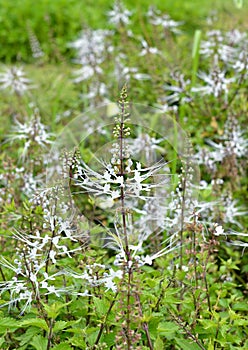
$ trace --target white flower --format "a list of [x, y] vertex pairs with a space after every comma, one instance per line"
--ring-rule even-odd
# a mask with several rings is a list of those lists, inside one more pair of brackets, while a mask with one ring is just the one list
[[139, 56], [143, 56], [149, 54], [158, 54], [161, 52], [155, 47], [150, 47], [147, 42], [146, 40], [142, 39], [141, 42], [142, 46], [142, 50], [139, 55]]
[[161, 15], [161, 12], [154, 7], [150, 7], [147, 14], [150, 20], [150, 23], [157, 26], [162, 26], [163, 28], [172, 32], [175, 34], [180, 34], [181, 32], [178, 27], [182, 24], [184, 23], [175, 21], [167, 14]]
[[108, 13], [109, 22], [117, 26], [121, 25], [125, 25], [129, 24], [130, 18], [130, 17], [132, 14], [132, 12], [125, 8], [121, 1], [115, 1], [114, 6], [113, 4], [113, 9], [110, 11]]
[[41, 282], [41, 288], [47, 289], [48, 285], [48, 284], [45, 280]]
[[27, 152], [31, 146], [31, 144], [36, 144], [44, 148], [45, 148], [52, 143], [51, 137], [53, 136], [52, 134], [47, 132], [46, 129], [47, 129], [45, 125], [41, 123], [40, 116], [38, 115], [33, 115], [29, 121], [22, 123], [15, 119], [15, 123], [12, 129], [12, 134], [9, 135], [7, 140], [12, 143], [16, 140], [21, 140], [25, 142], [21, 158], [25, 159]]
[[[160, 172], [164, 167], [165, 163], [161, 161], [150, 167], [146, 168], [142, 168], [139, 162], [136, 163], [136, 169], [131, 171], [128, 178], [124, 183], [124, 176], [119, 176], [113, 171], [113, 167], [109, 164], [108, 165], [102, 164], [104, 167], [102, 174], [95, 171], [83, 162], [82, 165], [83, 178], [78, 178], [76, 181], [76, 185], [80, 187], [83, 193], [86, 192], [93, 194], [98, 197], [103, 196], [105, 202], [106, 195], [111, 197], [113, 201], [116, 199], [120, 198], [121, 189], [125, 186], [126, 198], [132, 198], [137, 197], [141, 199], [146, 198], [143, 196], [148, 196], [151, 189], [161, 186], [167, 182], [166, 174], [161, 175]], [[149, 183], [145, 182], [152, 176], [155, 176], [155, 174], [159, 174], [157, 183]], [[165, 175], [165, 179], [161, 178]]]
[[214, 141], [206, 138], [206, 143], [211, 146], [215, 150], [210, 150], [203, 148], [199, 150], [195, 157], [200, 164], [204, 164], [206, 166], [211, 170], [217, 170], [216, 164], [223, 162], [223, 160], [235, 155], [237, 159], [241, 158], [246, 156], [248, 152], [248, 140], [245, 136], [245, 130], [241, 128], [236, 118], [230, 115], [225, 123], [224, 128], [224, 132], [222, 136], [217, 137], [218, 142], [214, 142]]
[[219, 225], [215, 227], [215, 229], [214, 233], [216, 236], [223, 235], [224, 234], [224, 230], [222, 226]]
[[56, 258], [55, 260], [56, 252], [53, 250], [51, 250], [49, 254], [49, 256], [53, 264], [56, 264]]
[[187, 103], [191, 101], [191, 98], [188, 93], [188, 89], [191, 83], [190, 79], [185, 79], [184, 75], [178, 72], [174, 72], [171, 76], [174, 81], [172, 84], [166, 84], [163, 86], [164, 90], [169, 92], [170, 94], [163, 98], [161, 99], [163, 100], [169, 104], [173, 104], [179, 102], [183, 103]]
[[216, 56], [222, 61], [234, 69], [239, 72], [244, 70], [246, 66], [247, 57], [247, 33], [242, 33], [235, 29], [231, 31], [224, 33], [218, 30], [214, 30], [207, 32], [207, 40], [203, 40], [201, 43], [201, 47], [200, 52], [203, 56], [207, 58], [211, 56]]
[[235, 78], [226, 78], [225, 76], [225, 72], [219, 72], [212, 72], [212, 75], [210, 79], [207, 75], [203, 74], [205, 73], [200, 73], [199, 76], [206, 84], [208, 84], [209, 89], [209, 92], [207, 92], [208, 90], [207, 88], [205, 92], [209, 93], [213, 93], [214, 96], [217, 97], [221, 94], [222, 91], [227, 94], [228, 92], [228, 86], [230, 83], [235, 81]]
[[127, 81], [131, 79], [134, 79], [139, 81], [144, 80], [148, 80], [151, 78], [150, 75], [144, 73], [140, 73], [138, 68], [136, 67], [129, 67], [125, 66], [117, 57], [116, 62], [116, 64], [114, 74], [118, 79], [122, 79]]
[[[145, 133], [141, 133], [135, 138], [129, 139], [127, 140], [131, 155], [139, 156], [141, 160], [143, 155], [145, 159], [145, 161], [149, 164], [151, 164], [155, 162], [157, 156], [156, 151], [160, 152], [162, 155], [164, 151], [164, 148], [158, 145], [164, 140], [163, 138], [157, 139]], [[130, 165], [131, 167], [133, 163], [129, 163], [131, 164], [126, 168], [131, 171]]]
[[237, 221], [236, 217], [242, 216], [247, 214], [248, 212], [248, 211], [246, 211], [241, 207], [238, 206], [238, 201], [233, 199], [229, 197], [228, 197], [223, 200], [224, 211], [224, 222], [226, 223], [230, 223], [235, 224], [239, 227], [242, 228], [242, 225]]
[[15, 93], [19, 95], [22, 95], [33, 86], [30, 85], [31, 81], [27, 78], [26, 78], [25, 74], [22, 68], [19, 68], [15, 66], [11, 67], [13, 68], [6, 68], [4, 73], [0, 73], [0, 79], [1, 89], [7, 89], [9, 88], [12, 93]]
[[74, 79], [75, 84], [76, 83], [79, 83], [85, 80], [87, 80], [92, 77], [93, 77], [95, 73], [100, 74], [102, 73], [102, 69], [99, 67], [98, 66], [94, 67], [94, 68], [89, 65], [85, 65], [80, 69], [74, 72], [74, 75], [78, 76]]
[[182, 269], [184, 272], [188, 272], [189, 269], [188, 266], [182, 265]]
[[104, 61], [107, 50], [106, 47], [106, 38], [112, 34], [112, 32], [108, 30], [100, 30], [102, 29], [95, 30], [87, 29], [81, 32], [80, 38], [75, 41], [69, 44], [69, 46], [77, 50], [77, 56], [76, 63], [87, 66], [95, 66], [100, 64]]
[[144, 264], [152, 265], [153, 261], [151, 257], [149, 255], [145, 255], [147, 256], [144, 258]]
[[205, 95], [213, 95], [214, 97], [218, 97], [222, 95], [224, 93], [226, 96], [228, 93], [230, 84], [235, 81], [235, 77], [230, 78], [226, 78], [226, 72], [222, 71], [218, 68], [211, 70], [208, 74], [204, 72], [200, 72], [198, 76], [205, 84], [204, 86], [194, 87], [190, 90], [193, 92], [199, 92]]
[[233, 57], [235, 53], [235, 49], [231, 46], [224, 42], [224, 37], [220, 30], [212, 30], [207, 32], [207, 34], [208, 40], [203, 40], [201, 43], [200, 53], [205, 57], [209, 57], [212, 56], [217, 55], [219, 59], [225, 62], [229, 62]]
[[[105, 84], [98, 81], [91, 81], [89, 85], [88, 93], [82, 94], [80, 96], [83, 100], [88, 99], [91, 107], [96, 107], [100, 101], [96, 99], [97, 96], [97, 98], [101, 97], [103, 103], [104, 102], [109, 103], [109, 101], [107, 97], [106, 97], [108, 92]], [[90, 134], [90, 130], [94, 130], [95, 122], [97, 122], [92, 119], [90, 120], [85, 125]], [[98, 132], [104, 134], [106, 130], [102, 129]], [[97, 126], [99, 127], [99, 123]]]

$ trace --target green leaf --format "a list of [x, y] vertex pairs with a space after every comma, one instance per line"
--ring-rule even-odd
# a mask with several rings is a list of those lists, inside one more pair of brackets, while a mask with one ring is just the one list
[[93, 300], [94, 304], [96, 308], [97, 313], [101, 315], [101, 316], [105, 315], [108, 310], [109, 306], [107, 302], [103, 299], [98, 298], [94, 297]]
[[118, 106], [116, 103], [112, 102], [113, 103], [108, 103], [108, 105], [106, 107], [106, 113], [108, 117], [111, 117], [119, 113]]
[[53, 332], [57, 332], [64, 329], [68, 326], [68, 322], [64, 321], [57, 321], [54, 326], [53, 328]]
[[192, 85], [194, 85], [196, 80], [196, 78], [199, 62], [199, 54], [201, 38], [201, 30], [196, 30], [194, 35], [194, 39], [192, 51], [193, 66], [192, 71]]
[[87, 328], [87, 332], [86, 330], [87, 336], [87, 342], [89, 342], [89, 344], [93, 346], [96, 340], [97, 336], [99, 332], [99, 329], [95, 327], [94, 327]]
[[202, 327], [210, 333], [213, 334], [215, 334], [216, 330], [218, 327], [218, 323], [217, 321], [209, 320], [199, 320], [199, 321], [202, 325]]
[[244, 302], [236, 302], [238, 303], [233, 304], [233, 310], [240, 311], [248, 311], [248, 303]]
[[214, 350], [214, 344], [213, 346], [212, 341], [210, 338], [210, 342], [209, 342], [207, 350]]
[[70, 328], [66, 329], [66, 332], [70, 333], [81, 334], [82, 333], [82, 329], [78, 327], [74, 327], [76, 328]]
[[41, 331], [36, 327], [31, 327], [29, 328], [28, 328], [26, 332], [18, 337], [17, 339], [20, 341], [20, 346], [22, 346], [26, 344], [29, 344], [31, 340], [36, 335]]
[[239, 326], [237, 327], [242, 326], [248, 326], [248, 319], [243, 319], [245, 318], [242, 319], [234, 320], [234, 326]]
[[31, 345], [37, 350], [46, 350], [47, 348], [47, 344], [48, 340], [40, 335], [38, 335], [34, 337], [30, 344]]
[[8, 317], [3, 317], [5, 318], [0, 319], [0, 333], [2, 334], [6, 332], [7, 330], [11, 331], [15, 331], [18, 327], [19, 329], [20, 323], [18, 321], [12, 318]]
[[147, 278], [146, 280], [146, 284], [147, 283], [149, 287], [154, 288], [155, 288], [156, 284], [157, 286], [157, 281], [153, 279], [149, 278]]
[[157, 333], [158, 337], [160, 335], [166, 336], [165, 337], [170, 340], [175, 338], [175, 334], [178, 330], [178, 326], [172, 322], [160, 322], [157, 329]]
[[56, 319], [56, 318], [59, 314], [61, 309], [70, 304], [72, 302], [66, 303], [56, 302], [51, 305], [43, 304], [45, 311], [46, 311], [49, 318]]
[[157, 331], [162, 334], [167, 333], [173, 333], [177, 331], [178, 330], [178, 326], [172, 322], [163, 322], [159, 323]]
[[5, 338], [4, 337], [0, 337], [0, 346], [2, 346], [5, 342]]
[[159, 350], [163, 349], [163, 342], [160, 337], [158, 337], [155, 342], [154, 346], [154, 350]]
[[191, 341], [184, 339], [176, 339], [176, 343], [180, 346], [180, 350], [199, 350], [200, 348], [197, 344]]
[[113, 333], [108, 333], [110, 334], [106, 334], [103, 339], [103, 342], [107, 344], [108, 348], [109, 348], [114, 345], [116, 341], [115, 339], [116, 335]]
[[23, 327], [34, 326], [42, 329], [46, 331], [50, 330], [49, 329], [49, 328], [45, 320], [44, 319], [36, 318], [31, 318], [33, 319], [28, 319], [21, 322], [21, 326]]
[[52, 350], [73, 350], [73, 349], [69, 344], [68, 342], [65, 342], [61, 343], [53, 347]]
[[69, 339], [70, 343], [74, 346], [79, 348], [80, 349], [85, 349], [86, 347], [85, 341], [83, 336], [81, 335], [74, 335], [73, 337]]

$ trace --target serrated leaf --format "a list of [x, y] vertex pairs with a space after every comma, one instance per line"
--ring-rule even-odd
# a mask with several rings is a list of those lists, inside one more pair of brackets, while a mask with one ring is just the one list
[[103, 299], [101, 299], [94, 297], [93, 300], [94, 304], [96, 308], [97, 313], [101, 315], [101, 316], [105, 315], [108, 310], [109, 306], [107, 302]]
[[173, 333], [177, 331], [178, 330], [178, 326], [172, 322], [160, 322], [158, 326], [157, 331], [162, 334], [167, 333]]
[[82, 335], [74, 335], [73, 337], [69, 339], [70, 343], [74, 346], [78, 347], [80, 349], [85, 349], [86, 347], [85, 341]]
[[54, 326], [53, 328], [53, 332], [57, 332], [64, 329], [68, 326], [68, 322], [64, 321], [57, 321]]
[[29, 327], [25, 333], [18, 337], [17, 338], [20, 342], [20, 346], [22, 346], [28, 343], [30, 343], [31, 339], [41, 331], [36, 327], [30, 327], [30, 329]]
[[94, 333], [90, 334], [87, 338], [87, 340], [91, 346], [93, 346], [95, 342], [99, 331], [95, 331]]
[[0, 319], [0, 333], [2, 333], [2, 334], [6, 332], [6, 330], [15, 331], [20, 325], [19, 321], [16, 320], [12, 318], [8, 317], [5, 317]]
[[216, 330], [218, 327], [218, 323], [217, 321], [207, 320], [199, 320], [199, 321], [202, 325], [202, 326], [206, 331], [207, 329], [209, 333], [214, 334], [215, 334]]
[[56, 302], [51, 305], [46, 305], [48, 304], [43, 303], [44, 308], [49, 318], [56, 319], [56, 318], [59, 314], [61, 309], [70, 304], [72, 302], [66, 303]]
[[158, 337], [155, 342], [154, 345], [154, 350], [159, 350], [163, 349], [163, 342], [160, 337]]
[[238, 303], [233, 304], [233, 310], [240, 311], [248, 311], [248, 303], [244, 302], [236, 302]]
[[65, 332], [78, 334], [82, 333], [82, 329], [80, 328], [75, 328], [77, 327], [73, 328], [69, 328], [65, 330], [67, 331]]
[[61, 343], [53, 347], [52, 350], [73, 350], [73, 349], [69, 344], [68, 342], [65, 342]]
[[34, 326], [42, 329], [46, 331], [50, 330], [49, 329], [49, 328], [45, 320], [44, 319], [36, 318], [31, 318], [33, 319], [28, 319], [21, 322], [21, 326], [23, 327]]
[[153, 279], [149, 278], [147, 278], [146, 280], [146, 284], [147, 283], [149, 287], [154, 288], [155, 288], [156, 284], [157, 286], [157, 281]]
[[106, 334], [103, 339], [103, 342], [107, 344], [108, 348], [109, 348], [115, 344], [116, 340], [115, 341], [116, 335], [113, 333], [108, 333], [110, 334]]
[[40, 335], [38, 335], [34, 337], [30, 344], [31, 345], [37, 350], [46, 350], [47, 348], [47, 344], [48, 340]]
[[242, 326], [248, 326], [248, 319], [237, 319], [239, 320], [234, 320], [234, 326], [239, 326], [237, 327]]
[[81, 322], [82, 318], [79, 318], [79, 319], [71, 321], [67, 321], [68, 326], [71, 326], [77, 324]]
[[180, 350], [200, 350], [200, 348], [197, 344], [192, 341], [191, 341], [184, 339], [176, 339], [176, 343], [180, 346]]

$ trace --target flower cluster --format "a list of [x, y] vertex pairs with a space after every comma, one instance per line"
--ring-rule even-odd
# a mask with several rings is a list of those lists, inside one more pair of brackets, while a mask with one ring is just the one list
[[21, 158], [25, 159], [29, 150], [31, 146], [36, 145], [42, 148], [46, 148], [50, 144], [52, 143], [52, 134], [46, 131], [46, 127], [41, 121], [41, 120], [37, 110], [34, 115], [31, 117], [29, 121], [23, 123], [15, 119], [15, 123], [12, 128], [12, 134], [8, 136], [8, 141], [12, 143], [13, 142], [19, 140], [24, 142]]
[[180, 34], [181, 32], [181, 30], [177, 27], [179, 27], [184, 23], [182, 22], [178, 22], [174, 20], [167, 14], [161, 14], [161, 11], [156, 8], [157, 7], [151, 6], [148, 11], [147, 15], [150, 21], [150, 23], [156, 26], [161, 26], [166, 30], [175, 34]]
[[77, 50], [77, 58], [74, 63], [80, 64], [82, 67], [74, 73], [77, 76], [74, 80], [74, 82], [79, 83], [82, 81], [87, 80], [96, 75], [102, 74], [102, 70], [101, 65], [106, 58], [106, 52], [110, 52], [112, 50], [112, 46], [108, 45], [106, 41], [109, 36], [111, 35], [111, 31], [107, 30], [93, 30], [87, 29], [82, 32], [80, 37], [75, 41], [69, 44], [69, 46]]
[[164, 97], [164, 99], [169, 105], [182, 104], [189, 103], [192, 99], [190, 95], [190, 91], [189, 86], [190, 88], [191, 83], [190, 79], [185, 79], [184, 75], [179, 72], [175, 72], [171, 74], [171, 81], [169, 84], [165, 84], [164, 86], [164, 90], [169, 93], [168, 95]]
[[230, 115], [227, 120], [224, 126], [224, 130], [223, 135], [219, 136], [215, 142], [209, 139], [206, 140], [207, 144], [211, 146], [213, 150], [209, 150], [205, 148], [200, 149], [198, 153], [195, 156], [199, 163], [200, 164], [204, 164], [211, 171], [216, 172], [217, 168], [217, 164], [223, 163], [224, 160], [229, 158], [234, 155], [238, 159], [246, 156], [248, 151], [248, 141], [245, 135], [245, 131], [241, 129], [237, 119], [234, 116]]
[[236, 70], [241, 68], [247, 61], [247, 48], [248, 40], [247, 33], [243, 33], [236, 29], [231, 31], [224, 33], [219, 30], [212, 30], [207, 33], [207, 40], [203, 40], [201, 43], [201, 47], [200, 52], [203, 57], [207, 58], [217, 56], [219, 60], [225, 63], [228, 67], [232, 67]]
[[218, 63], [218, 58], [219, 57], [215, 56], [215, 62], [214, 67], [208, 72], [210, 73], [200, 72], [198, 76], [204, 82], [204, 86], [194, 87], [192, 88], [192, 92], [197, 92], [208, 95], [212, 95], [216, 98], [217, 98], [223, 95], [227, 98], [227, 95], [229, 91], [229, 85], [234, 82], [235, 82], [236, 78], [232, 77], [228, 78], [226, 72], [222, 70], [221, 69]]
[[130, 21], [130, 17], [132, 14], [132, 12], [125, 8], [122, 2], [120, 1], [115, 1], [113, 7], [113, 9], [107, 13], [108, 15], [108, 17], [109, 23], [113, 24], [118, 27], [119, 26], [124, 26], [128, 25]]
[[14, 66], [10, 68], [6, 67], [5, 71], [2, 73], [0, 73], [0, 84], [1, 84], [0, 88], [3, 89], [9, 89], [11, 93], [14, 93], [21, 97], [23, 95], [30, 89], [34, 87], [31, 84], [31, 80], [27, 78], [25, 73], [22, 67], [18, 67]]

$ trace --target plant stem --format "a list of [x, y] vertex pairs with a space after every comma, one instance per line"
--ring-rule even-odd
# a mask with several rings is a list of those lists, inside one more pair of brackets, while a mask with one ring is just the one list
[[1, 265], [0, 267], [0, 273], [2, 277], [3, 281], [6, 281], [6, 279], [3, 271]]
[[[130, 330], [131, 320], [130, 316], [131, 310], [131, 289], [132, 277], [131, 254], [129, 248], [127, 231], [126, 214], [125, 201], [125, 197], [124, 186], [121, 186], [121, 205], [122, 225], [125, 245], [125, 249], [126, 259], [128, 274], [127, 291], [126, 310], [126, 321], [127, 327], [126, 331], [127, 343], [127, 349], [130, 350], [131, 348]], [[121, 107], [120, 115], [121, 119], [120, 121], [119, 142], [120, 150], [119, 154], [120, 164], [120, 169], [119, 174], [123, 179], [123, 183], [125, 182], [124, 161], [124, 145], [125, 127], [124, 123], [126, 112], [125, 100], [126, 96], [126, 89], [124, 86], [120, 102], [120, 109]]]
[[209, 291], [207, 279], [207, 266], [210, 256], [211, 250], [210, 246], [208, 252], [204, 267], [203, 274], [204, 283], [205, 283], [207, 299], [209, 312], [211, 312], [211, 305]]
[[[150, 350], [153, 350], [153, 347], [149, 331], [148, 324], [147, 322], [143, 322], [143, 328], [146, 334], [147, 339], [148, 343], [148, 346]], [[135, 296], [135, 297], [138, 304], [140, 317], [141, 319], [143, 316], [142, 308], [140, 298], [137, 292]]]
[[53, 330], [52, 332], [53, 328], [54, 320], [51, 319], [49, 323], [49, 329], [48, 338], [47, 349], [45, 350], [49, 350], [51, 347], [51, 343], [53, 335]]
[[106, 326], [106, 322], [109, 315], [113, 307], [119, 292], [116, 292], [116, 293], [109, 307], [102, 323], [101, 324], [100, 329], [98, 334], [94, 345], [94, 349], [96, 349], [99, 342], [104, 329]]
[[181, 319], [176, 317], [173, 313], [169, 311], [170, 314], [174, 321], [186, 332], [187, 336], [193, 340], [202, 350], [207, 350], [204, 347], [192, 332], [184, 325], [182, 320]]
[[[121, 105], [121, 113], [120, 132], [119, 136], [120, 144], [120, 155], [119, 153], [120, 159], [120, 171], [119, 175], [124, 178], [123, 179], [123, 183], [125, 180], [124, 175], [124, 157], [123, 153], [124, 147], [124, 119], [125, 109], [124, 100]], [[125, 202], [125, 195], [124, 188], [122, 185], [121, 190], [121, 209], [122, 217], [123, 231], [125, 243], [125, 249], [127, 257], [128, 259], [129, 257], [129, 252], [128, 241], [126, 225], [126, 221]]]

